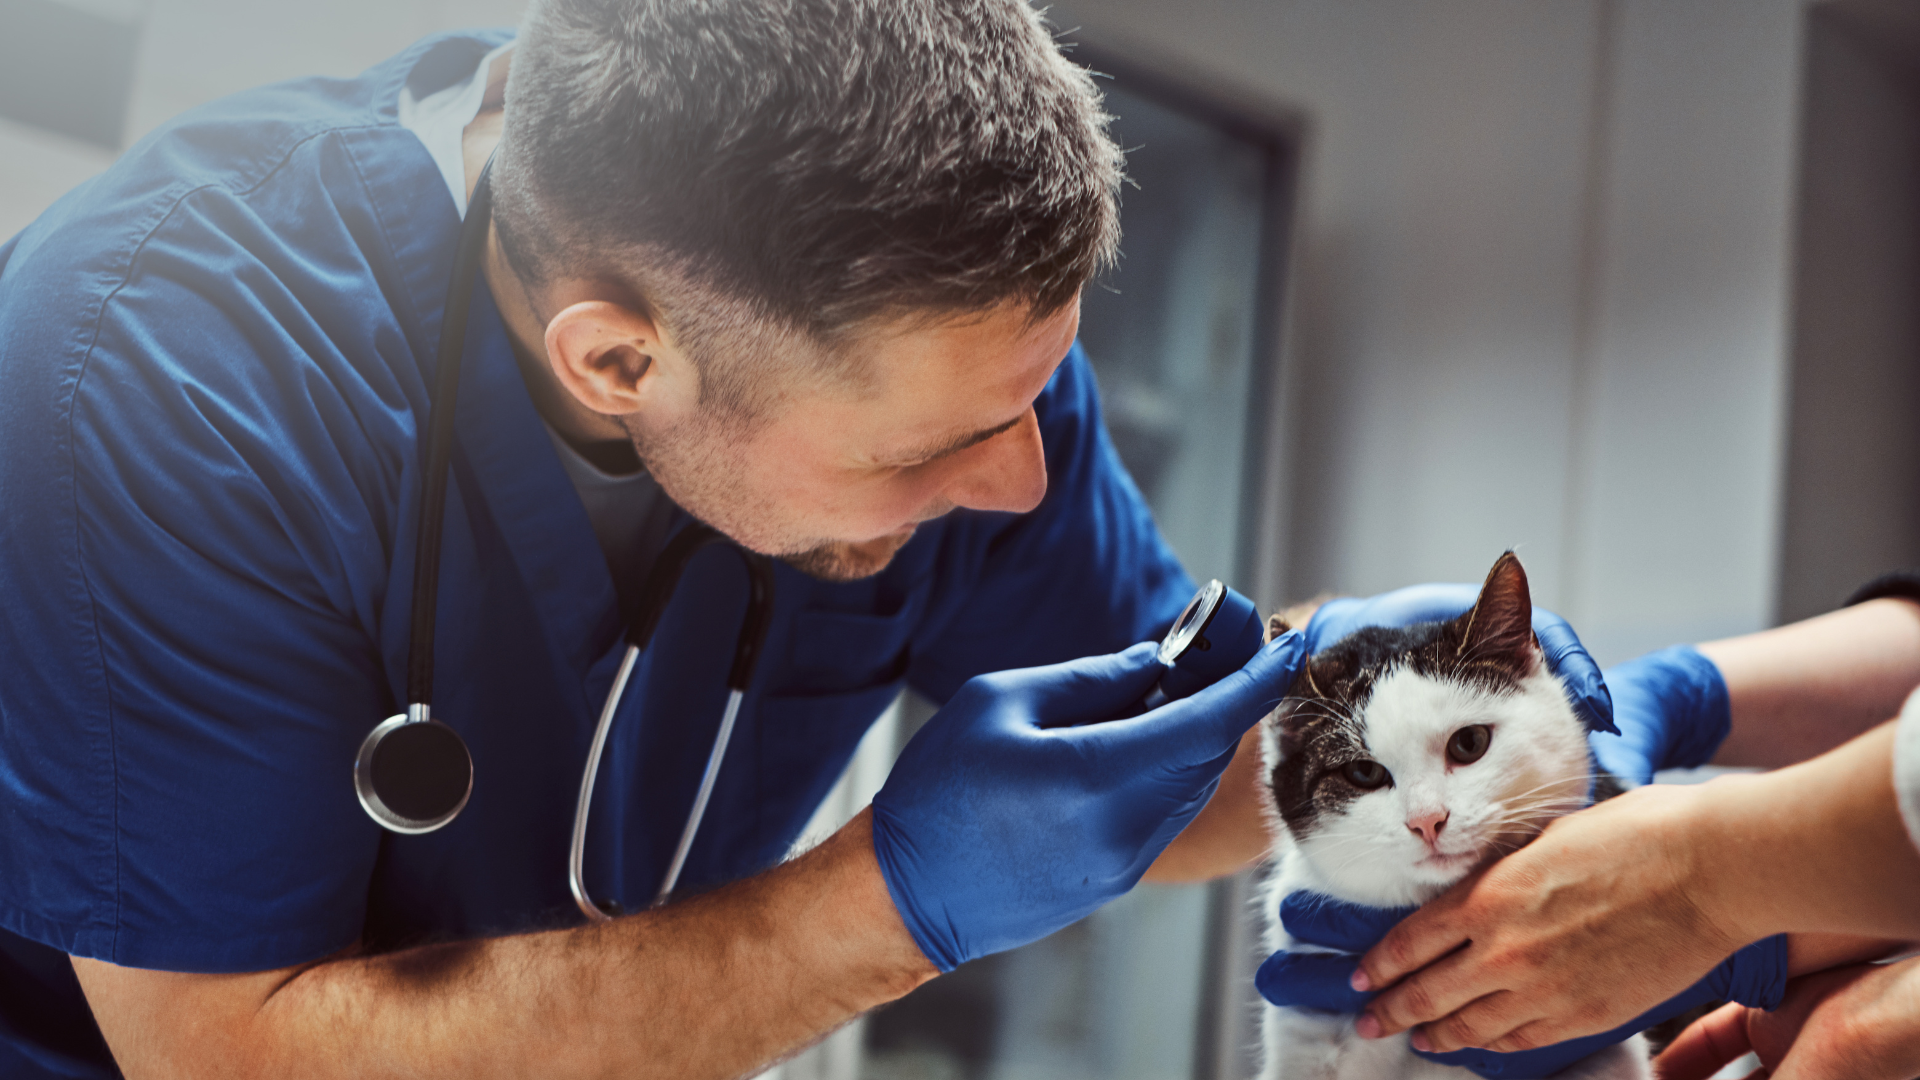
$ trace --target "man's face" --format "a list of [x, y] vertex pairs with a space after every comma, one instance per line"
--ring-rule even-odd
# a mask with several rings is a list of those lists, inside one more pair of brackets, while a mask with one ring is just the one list
[[958, 508], [1019, 512], [1032, 510], [1045, 494], [1047, 479], [1034, 402], [1074, 341], [1079, 315], [1077, 302], [1033, 325], [1025, 309], [1008, 306], [950, 322], [865, 332], [848, 345], [869, 377], [857, 390], [796, 376], [763, 417], [744, 423], [701, 414], [657, 431], [633, 430], [636, 445], [659, 484], [678, 504], [751, 550], [779, 557], [818, 578], [845, 582], [879, 573], [922, 523]]

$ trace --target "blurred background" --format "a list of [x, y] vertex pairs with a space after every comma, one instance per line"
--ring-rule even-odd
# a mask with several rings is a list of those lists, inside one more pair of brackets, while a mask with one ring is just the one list
[[[1118, 135], [1131, 152], [1122, 268], [1086, 299], [1084, 337], [1098, 369], [1114, 438], [1196, 577], [1221, 576], [1269, 606], [1327, 591], [1368, 593], [1423, 580], [1477, 580], [1502, 549], [1518, 549], [1540, 602], [1569, 617], [1604, 664], [1672, 643], [1740, 633], [1828, 609], [1878, 570], [1920, 563], [1920, 364], [1920, 6], [1903, 0], [1071, 0], [1051, 12], [1079, 59], [1107, 76]], [[787, 1079], [1240, 1078], [1254, 1037], [1247, 879], [1198, 888], [1144, 888], [1054, 939], [967, 967], [855, 1025], [784, 1069]], [[511, 0], [0, 0], [0, 238], [11, 234], [169, 115], [237, 89], [304, 74], [350, 74], [439, 29], [516, 21]], [[880, 722], [815, 824], [828, 830], [864, 804], [927, 706], [905, 699]]]

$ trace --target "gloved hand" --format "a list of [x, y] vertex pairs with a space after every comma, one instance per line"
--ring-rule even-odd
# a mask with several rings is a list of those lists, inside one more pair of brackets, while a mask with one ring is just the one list
[[1730, 730], [1730, 710], [1727, 689], [1718, 667], [1690, 645], [1679, 645], [1616, 665], [1605, 673], [1606, 685], [1611, 688], [1620, 738], [1590, 736], [1590, 747], [1603, 768], [1634, 783], [1647, 784], [1658, 769], [1696, 767], [1709, 761]]
[[[1349, 982], [1361, 955], [1416, 908], [1371, 908], [1300, 891], [1282, 899], [1281, 921], [1288, 934], [1300, 942], [1338, 951], [1282, 950], [1271, 955], [1255, 974], [1256, 989], [1274, 1005], [1357, 1014], [1377, 995], [1353, 990]], [[1521, 1080], [1551, 1076], [1572, 1063], [1705, 1002], [1726, 999], [1771, 1011], [1782, 1001], [1788, 979], [1786, 937], [1779, 935], [1744, 947], [1685, 992], [1612, 1031], [1519, 1052], [1502, 1053], [1472, 1048], [1443, 1053], [1413, 1052], [1438, 1063], [1464, 1067], [1482, 1077]]]
[[[1315, 654], [1364, 626], [1400, 627], [1422, 622], [1446, 621], [1467, 611], [1478, 601], [1479, 587], [1465, 584], [1431, 584], [1411, 586], [1369, 598], [1341, 598], [1327, 602], [1315, 612], [1306, 629], [1308, 651]], [[1607, 686], [1598, 667], [1565, 620], [1536, 605], [1532, 608], [1532, 626], [1550, 669], [1561, 678], [1572, 697], [1574, 707], [1590, 731], [1615, 732], [1613, 709]]]
[[1061, 929], [1129, 890], [1209, 799], [1243, 734], [1278, 703], [1306, 658], [1300, 634], [1289, 633], [1264, 647], [1245, 667], [1195, 694], [1125, 720], [1164, 672], [1149, 642], [1116, 654], [1049, 666], [975, 677], [909, 742], [873, 803], [874, 850], [894, 903], [921, 950], [943, 972], [982, 955], [1013, 948]]

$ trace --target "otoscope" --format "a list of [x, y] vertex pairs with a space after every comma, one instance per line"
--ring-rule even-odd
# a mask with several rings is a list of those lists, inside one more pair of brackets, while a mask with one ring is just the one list
[[1190, 600], [1160, 644], [1157, 657], [1168, 669], [1142, 704], [1149, 710], [1176, 699], [1186, 697], [1240, 669], [1257, 654], [1264, 641], [1264, 625], [1252, 601], [1215, 578], [1207, 583]]

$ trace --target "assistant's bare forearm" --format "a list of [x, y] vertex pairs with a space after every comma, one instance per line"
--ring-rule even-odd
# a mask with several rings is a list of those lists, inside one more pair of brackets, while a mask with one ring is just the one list
[[[897, 917], [873, 858], [868, 818], [864, 815], [818, 849], [766, 874], [679, 904], [596, 926], [424, 947], [376, 956], [339, 959], [299, 969], [250, 995], [224, 992], [204, 980], [257, 980], [259, 976], [209, 976], [135, 972], [145, 993], [129, 993], [121, 969], [75, 964], [111, 1046], [129, 1076], [417, 1077], [624, 1076], [715, 1078], [749, 1075], [935, 974]], [[181, 995], [203, 995], [204, 1001], [183, 1009]]]
[[1898, 812], [1892, 773], [1893, 723], [1887, 723], [1814, 760], [1759, 776], [1721, 778], [1703, 787], [1698, 826], [1706, 840], [1700, 881], [1737, 940], [1750, 941], [1779, 932], [1820, 932], [1892, 939], [1920, 939], [1920, 909], [1912, 901], [1920, 892], [1920, 859]]
[[1772, 630], [1700, 645], [1699, 650], [1716, 664], [1727, 684], [1733, 728], [1714, 759], [1717, 764], [1780, 767], [1823, 753], [1896, 714], [1908, 693], [1920, 684], [1920, 603], [1892, 598], [1871, 601]]

